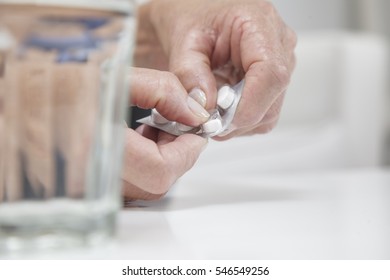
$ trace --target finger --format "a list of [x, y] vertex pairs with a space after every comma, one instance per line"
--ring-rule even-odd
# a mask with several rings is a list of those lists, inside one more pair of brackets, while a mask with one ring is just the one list
[[152, 142], [157, 142], [158, 136], [158, 132], [161, 131], [153, 127], [144, 124], [140, 126], [135, 130], [135, 131], [144, 137], [148, 139], [154, 141]]
[[284, 101], [286, 92], [285, 91], [280, 95], [278, 97], [267, 112], [266, 114], [259, 124], [272, 123], [273, 123], [277, 122], [280, 116], [280, 115]]
[[178, 137], [173, 142], [167, 142], [166, 140], [170, 135], [165, 132], [165, 137], [161, 139], [163, 144], [160, 147], [160, 151], [163, 157], [166, 161], [170, 163], [170, 167], [176, 175], [181, 176], [190, 169], [191, 169], [197, 160], [201, 153], [206, 147], [208, 142], [207, 138], [203, 138], [199, 136], [191, 134], [185, 134]]
[[213, 73], [215, 77], [217, 84], [218, 88], [222, 87], [220, 86], [222, 81], [222, 85], [227, 84], [234, 85], [238, 83], [244, 78], [245, 74], [240, 68], [236, 68], [231, 62], [229, 62], [224, 65], [220, 67], [217, 69], [213, 70]]
[[152, 127], [147, 125], [142, 125], [142, 129], [137, 129], [136, 131], [144, 137], [151, 140], [156, 143], [160, 145], [174, 141], [177, 136], [170, 134], [158, 129]]
[[267, 112], [263, 119], [258, 123], [250, 126], [242, 127], [237, 129], [233, 129], [219, 136], [214, 138], [215, 140], [220, 141], [224, 141], [230, 139], [234, 137], [243, 135], [262, 134], [270, 132], [274, 128], [278, 122], [280, 115], [281, 109], [284, 101], [285, 93], [284, 93], [277, 98], [277, 99]]
[[214, 140], [219, 141], [224, 141], [240, 136], [248, 136], [258, 134], [264, 134], [268, 133], [274, 129], [276, 127], [278, 120], [270, 120], [266, 122], [262, 122], [256, 126], [241, 128], [234, 130], [231, 132], [227, 134], [222, 135], [215, 137], [213, 137]]
[[284, 33], [282, 39], [282, 43], [284, 50], [286, 54], [286, 64], [288, 67], [291, 74], [295, 68], [296, 62], [295, 50], [297, 43], [297, 36], [295, 32], [287, 26], [285, 24], [283, 29]]
[[164, 194], [174, 182], [187, 171], [191, 168], [207, 144], [207, 140], [201, 137], [194, 135], [183, 135], [176, 138], [172, 142], [167, 142], [167, 137], [165, 133], [157, 143], [145, 138], [133, 130], [129, 129], [126, 132], [126, 136], [124, 162], [124, 166], [122, 178], [126, 181], [138, 187], [143, 190], [153, 194]]
[[294, 71], [296, 64], [296, 56], [294, 52], [293, 52], [289, 55], [288, 60], [286, 64], [288, 67], [289, 72], [292, 73]]
[[245, 76], [245, 83], [243, 93], [233, 123], [237, 127], [243, 127], [255, 125], [259, 123], [274, 103], [285, 90], [289, 82], [290, 73], [286, 66], [281, 61], [275, 60], [277, 61], [271, 61], [257, 62], [252, 65], [251, 66]]
[[141, 189], [127, 181], [123, 181], [122, 186], [122, 195], [124, 196], [125, 200], [125, 201], [140, 200], [157, 200], [164, 196], [164, 194], [153, 194]]
[[216, 83], [212, 72], [210, 59], [214, 46], [215, 34], [204, 31], [194, 30], [189, 32], [182, 40], [178, 40], [172, 47], [169, 65], [169, 70], [175, 73], [188, 92], [194, 88], [201, 88], [206, 94], [207, 98], [206, 109], [214, 108], [216, 104], [217, 92]]
[[188, 96], [187, 92], [178, 79], [174, 74], [167, 72], [148, 69], [136, 68], [132, 68], [129, 76], [129, 80], [131, 87], [131, 103], [141, 108], [149, 109], [151, 108], [155, 108], [165, 117], [170, 120], [178, 121], [187, 125], [197, 126], [205, 122], [209, 117], [209, 113], [198, 103]]
[[282, 43], [283, 33], [285, 24], [281, 20], [272, 4], [265, 2], [257, 8], [265, 14], [266, 21], [259, 21], [242, 17], [237, 19], [233, 25], [233, 29], [231, 39], [231, 55], [233, 64], [236, 68], [241, 67], [245, 73], [245, 84], [241, 100], [233, 123], [238, 128], [253, 127], [260, 123], [268, 111], [280, 95], [286, 88], [289, 82], [291, 73], [291, 68], [289, 63], [291, 51], [286, 52]]
[[284, 24], [284, 29], [283, 27], [284, 32], [282, 36], [282, 43], [286, 52], [292, 53], [295, 49], [297, 44], [298, 38], [297, 40], [297, 35], [291, 28]]

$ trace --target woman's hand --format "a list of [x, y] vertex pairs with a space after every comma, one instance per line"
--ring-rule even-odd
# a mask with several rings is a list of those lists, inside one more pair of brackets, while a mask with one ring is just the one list
[[[126, 130], [124, 165], [122, 177], [124, 183], [123, 194], [126, 199], [140, 199], [144, 200], [157, 199], [166, 193], [175, 181], [193, 166], [200, 154], [206, 146], [207, 140], [195, 135], [184, 135], [177, 137], [147, 126], [141, 126], [135, 131], [131, 129]], [[196, 127], [206, 121], [209, 117], [207, 111], [190, 97], [177, 78], [172, 73], [153, 70], [133, 68], [130, 75], [131, 93], [131, 103], [142, 108], [156, 108], [165, 118]]]
[[261, 0], [195, 0], [191, 1], [173, 0], [155, 0], [139, 8], [139, 27], [135, 61], [137, 66], [166, 70], [170, 71], [175, 74], [188, 92], [195, 88], [199, 87], [206, 93], [207, 99], [205, 106], [209, 109], [215, 107], [217, 95], [217, 87], [225, 83], [234, 84], [245, 78], [245, 85], [241, 101], [230, 131], [216, 139], [223, 140], [228, 139], [234, 136], [268, 132], [275, 126], [279, 116], [285, 92], [295, 65], [294, 51], [296, 43], [295, 33], [285, 24], [273, 6], [269, 2]]

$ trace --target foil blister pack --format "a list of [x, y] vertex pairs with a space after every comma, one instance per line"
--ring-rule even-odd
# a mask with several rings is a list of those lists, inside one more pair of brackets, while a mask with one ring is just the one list
[[245, 81], [243, 80], [234, 86], [226, 85], [222, 86], [218, 91], [217, 103], [217, 107], [209, 111], [211, 117], [205, 123], [197, 127], [188, 126], [178, 122], [168, 120], [164, 117], [155, 109], [153, 109], [150, 116], [137, 120], [137, 122], [153, 127], [174, 135], [178, 136], [189, 133], [198, 135], [207, 138], [217, 136], [222, 134], [229, 130], [231, 124], [234, 118], [238, 105], [240, 101]]

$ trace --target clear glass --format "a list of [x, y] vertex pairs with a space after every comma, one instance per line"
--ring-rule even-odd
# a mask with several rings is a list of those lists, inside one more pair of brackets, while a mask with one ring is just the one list
[[[120, 174], [122, 163], [123, 134], [126, 108], [128, 103], [128, 88], [126, 77], [133, 53], [135, 20], [134, 15], [134, 4], [130, 1], [110, 0], [102, 1], [14, 1], [0, 1], [0, 252], [24, 249], [55, 248], [97, 243], [112, 237], [115, 230], [116, 214], [120, 205]], [[73, 7], [70, 2], [79, 3]]]

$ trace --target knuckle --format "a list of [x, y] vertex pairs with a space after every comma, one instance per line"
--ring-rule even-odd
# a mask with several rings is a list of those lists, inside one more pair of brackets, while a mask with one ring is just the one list
[[149, 181], [150, 193], [155, 194], [163, 194], [167, 192], [172, 184], [171, 173], [170, 175], [169, 168], [166, 167], [165, 161], [161, 158], [157, 158], [159, 159], [154, 159], [152, 163], [151, 162], [153, 173], [152, 171], [151, 177], [147, 180]]
[[295, 49], [297, 45], [298, 41], [298, 37], [295, 31], [290, 28], [287, 28], [287, 34], [288, 40], [293, 50], [294, 49]]
[[160, 194], [168, 192], [171, 187], [175, 182], [177, 180], [175, 172], [173, 169], [174, 168], [166, 168], [168, 167], [164, 168], [164, 172], [159, 176], [158, 181], [160, 185], [159, 188], [159, 192]]
[[177, 89], [179, 83], [178, 79], [173, 73], [167, 72], [161, 72], [161, 73], [159, 77], [159, 89], [160, 91], [169, 92], [175, 92], [175, 89]]
[[267, 1], [262, 1], [261, 6], [262, 10], [264, 14], [272, 14], [276, 13], [276, 9], [274, 5], [271, 2]]
[[290, 71], [288, 67], [282, 63], [276, 63], [270, 67], [269, 70], [275, 84], [281, 89], [279, 90], [285, 90], [289, 84], [291, 75]]
[[183, 90], [179, 81], [177, 77], [173, 73], [165, 72], [160, 75], [158, 89], [156, 93], [158, 97], [157, 98], [157, 102], [155, 107], [158, 108], [159, 112], [166, 115], [169, 114], [173, 118], [177, 118], [181, 108], [183, 96], [182, 97]]
[[199, 157], [201, 151], [196, 149], [189, 149], [189, 152], [185, 160], [186, 160], [186, 171], [190, 170], [195, 164]]
[[194, 72], [194, 66], [184, 61], [181, 64], [173, 69], [172, 70], [172, 71], [176, 77], [181, 78], [185, 77], [188, 73], [190, 73]]

